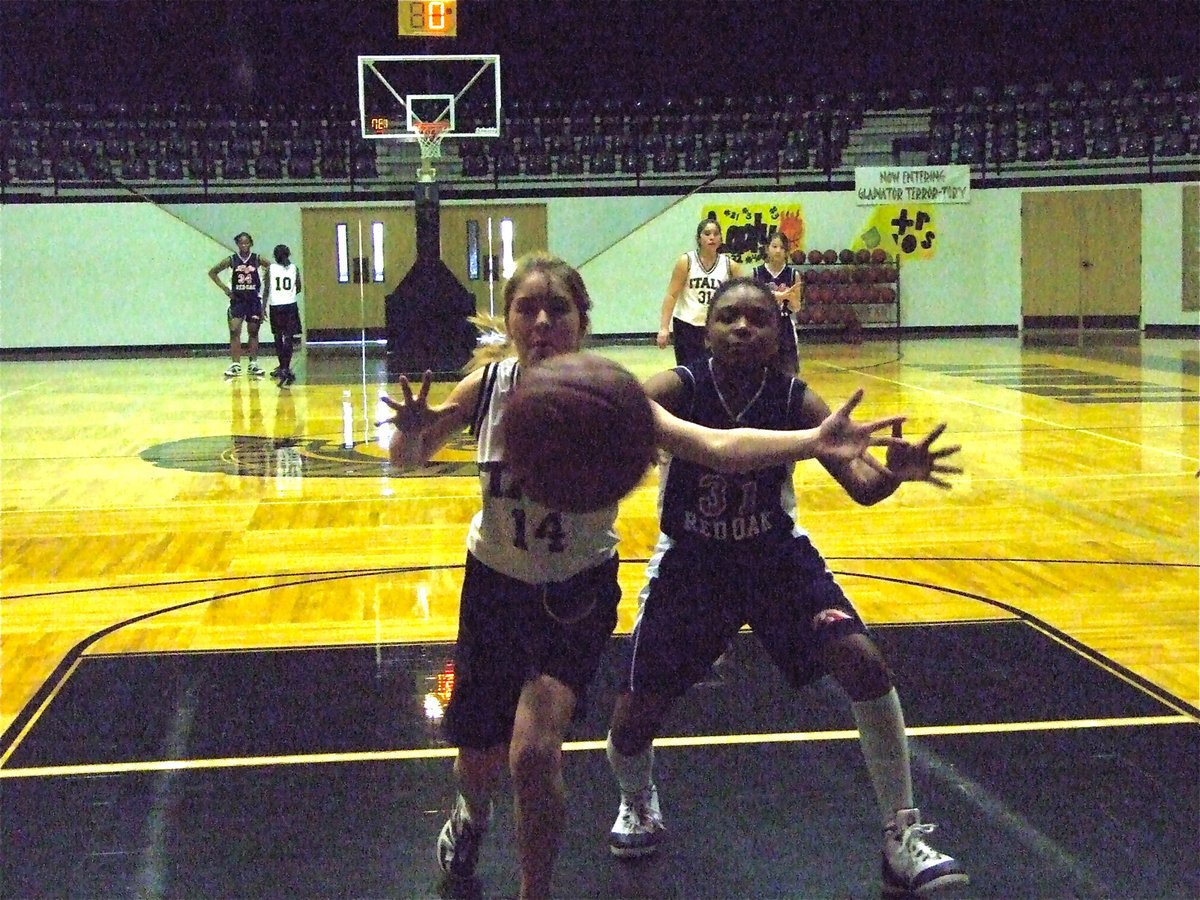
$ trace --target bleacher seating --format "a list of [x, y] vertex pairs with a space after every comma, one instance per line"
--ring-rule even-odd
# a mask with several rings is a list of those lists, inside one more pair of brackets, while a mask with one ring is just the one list
[[[846, 179], [855, 165], [876, 165], [881, 153], [918, 153], [927, 164], [963, 163], [985, 174], [995, 170], [1034, 176], [1048, 166], [1058, 173], [1091, 167], [1184, 170], [1200, 152], [1200, 82], [1175, 75], [1158, 79], [1035, 81], [994, 86], [958, 85], [784, 94], [777, 97], [746, 94], [589, 99], [556, 97], [506, 100], [500, 140], [448, 142], [444, 152], [455, 161], [438, 167], [442, 178], [618, 178], [777, 178], [783, 173], [834, 174]], [[116, 102], [102, 104], [23, 101], [0, 108], [0, 170], [8, 190], [57, 182], [102, 189], [116, 178], [148, 183], [198, 181], [217, 188], [225, 181], [303, 181], [311, 187], [374, 183], [397, 176], [393, 159], [385, 165], [357, 137], [356, 110], [349, 105], [204, 103]], [[925, 132], [877, 145], [869, 162], [862, 162], [868, 123], [897, 112], [911, 117]], [[463, 108], [459, 115], [468, 124], [477, 113]]]
[[593, 174], [603, 174], [608, 175], [615, 174], [617, 169], [617, 161], [615, 153], [606, 147], [603, 147], [591, 155], [589, 162], [589, 172]]

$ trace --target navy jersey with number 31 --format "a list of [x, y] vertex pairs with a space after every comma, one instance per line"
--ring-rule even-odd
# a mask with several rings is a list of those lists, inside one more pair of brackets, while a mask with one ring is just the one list
[[[783, 536], [790, 533], [795, 523], [785, 508], [783, 496], [784, 482], [791, 477], [791, 466], [781, 465], [750, 473], [723, 473], [677, 458], [671, 459], [663, 476], [661, 528], [676, 544], [714, 543], [726, 548], [752, 547], [758, 538]], [[735, 412], [736, 418], [727, 410], [717, 388], [708, 362], [674, 369], [690, 389], [690, 399], [675, 413], [681, 418], [714, 428], [752, 427], [775, 430], [788, 430], [800, 428], [801, 402], [806, 388], [805, 383], [772, 370], [765, 372], [761, 390], [745, 409]]]

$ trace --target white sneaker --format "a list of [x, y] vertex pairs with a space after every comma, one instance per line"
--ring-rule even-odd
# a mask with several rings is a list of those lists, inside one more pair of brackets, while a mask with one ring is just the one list
[[622, 792], [619, 812], [610, 834], [610, 850], [613, 855], [622, 858], [636, 858], [653, 854], [662, 840], [665, 827], [660, 809], [656, 786], [652, 785], [648, 790], [633, 795]]
[[931, 833], [936, 826], [929, 824], [921, 824], [919, 810], [914, 809], [897, 810], [896, 819], [884, 829], [884, 843], [882, 857], [882, 886], [884, 895], [912, 895], [923, 896], [949, 886], [966, 884], [970, 879], [955, 859], [935, 850], [925, 842], [924, 835]]
[[437, 860], [442, 871], [453, 878], [465, 880], [473, 878], [477, 864], [480, 847], [489, 827], [493, 813], [493, 806], [489, 803], [487, 820], [479, 824], [468, 817], [465, 799], [459, 794], [450, 816], [444, 825], [437, 840]]
[[224, 375], [227, 377], [237, 377], [242, 375], [242, 368], [240, 363], [234, 362], [225, 370]]

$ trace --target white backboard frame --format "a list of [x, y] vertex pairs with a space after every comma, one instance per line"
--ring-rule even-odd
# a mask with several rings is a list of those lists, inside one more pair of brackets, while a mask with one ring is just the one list
[[[448, 121], [450, 126], [444, 136], [462, 139], [491, 139], [499, 137], [502, 103], [500, 57], [497, 53], [477, 55], [383, 55], [358, 57], [358, 91], [361, 138], [368, 140], [394, 140], [416, 142], [415, 122]], [[469, 92], [472, 99], [483, 100], [491, 113], [487, 122], [466, 125], [461, 114], [462, 100]], [[376, 99], [374, 105], [368, 102], [369, 92]], [[382, 107], [378, 97], [385, 98]]]

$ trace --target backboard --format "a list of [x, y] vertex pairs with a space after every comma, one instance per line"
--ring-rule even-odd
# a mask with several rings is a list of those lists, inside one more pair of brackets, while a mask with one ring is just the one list
[[414, 123], [444, 121], [450, 124], [443, 136], [464, 139], [498, 137], [501, 118], [500, 56], [496, 55], [394, 55], [392, 56], [358, 56], [358, 81], [361, 136], [365, 139], [387, 139], [417, 142]]

